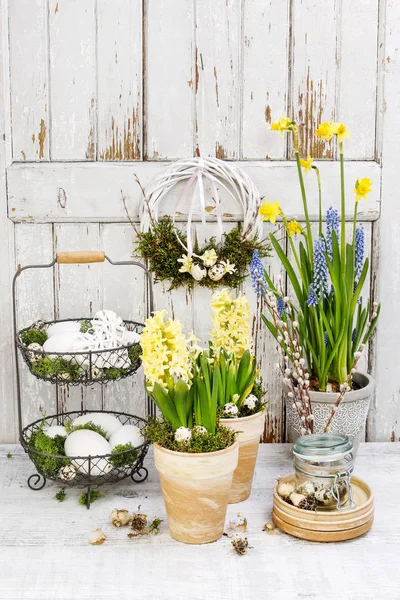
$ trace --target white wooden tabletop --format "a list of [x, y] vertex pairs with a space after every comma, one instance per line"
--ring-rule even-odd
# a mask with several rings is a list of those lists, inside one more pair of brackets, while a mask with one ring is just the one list
[[[321, 544], [302, 541], [279, 532], [275, 536], [262, 531], [264, 523], [271, 521], [272, 491], [277, 476], [291, 473], [290, 447], [286, 445], [264, 445], [260, 447], [252, 495], [245, 503], [228, 507], [228, 519], [236, 516], [239, 510], [248, 520], [247, 536], [250, 548], [246, 556], [235, 555], [227, 536], [209, 545], [191, 546], [175, 542], [169, 535], [161, 493], [151, 456], [146, 460], [151, 474], [145, 483], [122, 482], [114, 487], [104, 488], [106, 496], [93, 504], [90, 510], [78, 504], [79, 490], [71, 489], [62, 504], [53, 497], [60, 487], [49, 482], [42, 491], [30, 491], [25, 480], [35, 469], [19, 446], [0, 446], [0, 596], [1, 600], [28, 599], [82, 599], [201, 600], [306, 599], [400, 600], [400, 443], [369, 444], [361, 445], [357, 458], [355, 473], [366, 480], [374, 490], [376, 503], [375, 522], [371, 531], [360, 539], [334, 544]], [[149, 518], [164, 518], [159, 535], [128, 539], [126, 528], [116, 529], [109, 523], [113, 507], [148, 513]], [[103, 528], [108, 540], [101, 546], [89, 546], [88, 535], [97, 527]]]

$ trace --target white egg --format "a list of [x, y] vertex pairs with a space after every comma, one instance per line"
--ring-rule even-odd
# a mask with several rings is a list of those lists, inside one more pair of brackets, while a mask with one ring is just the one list
[[70, 352], [74, 352], [73, 348], [73, 344], [79, 334], [72, 332], [66, 332], [61, 334], [53, 336], [49, 338], [44, 342], [43, 347], [44, 351], [48, 353], [57, 352], [55, 353]]
[[48, 436], [52, 438], [56, 437], [57, 435], [65, 437], [67, 436], [67, 431], [65, 427], [56, 425], [54, 426], [48, 426], [48, 425], [43, 427], [43, 432]]
[[124, 335], [124, 342], [128, 343], [126, 344], [131, 344], [138, 343], [140, 339], [140, 335], [136, 332], [127, 330], [125, 330]]
[[49, 338], [58, 335], [66, 333], [79, 333], [81, 324], [76, 321], [66, 321], [54, 323], [49, 326], [46, 331]]
[[83, 425], [89, 422], [91, 422], [101, 427], [105, 430], [108, 441], [111, 436], [117, 429], [121, 428], [121, 422], [117, 418], [112, 415], [105, 412], [100, 412], [98, 413], [87, 413], [78, 417], [73, 421], [73, 425]]
[[117, 430], [113, 433], [109, 440], [110, 445], [112, 449], [119, 445], [123, 445], [131, 443], [133, 447], [137, 447], [144, 443], [144, 439], [139, 428], [134, 425], [124, 425]]
[[[111, 446], [103, 436], [91, 430], [79, 430], [71, 433], [66, 439], [64, 447], [66, 456], [71, 457], [78, 457], [101, 456], [111, 453]], [[95, 458], [91, 459], [90, 470], [91, 475], [98, 476], [108, 472], [113, 468], [106, 458]], [[89, 474], [89, 460], [83, 459], [71, 460], [74, 466], [80, 473]]]

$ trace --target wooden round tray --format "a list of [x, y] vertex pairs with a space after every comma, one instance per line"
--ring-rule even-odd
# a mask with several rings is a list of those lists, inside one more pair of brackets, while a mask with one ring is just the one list
[[[330, 511], [323, 510], [319, 511], [310, 511], [297, 508], [287, 503], [277, 493], [278, 483], [274, 491], [274, 502], [272, 518], [277, 527], [289, 534], [306, 540], [323, 542], [342, 541], [355, 538], [367, 532], [372, 527], [374, 512], [374, 500], [372, 491], [366, 483], [357, 477], [352, 477], [351, 481], [356, 505], [354, 509], [340, 511], [336, 510]], [[295, 475], [292, 474], [278, 481], [294, 484]]]

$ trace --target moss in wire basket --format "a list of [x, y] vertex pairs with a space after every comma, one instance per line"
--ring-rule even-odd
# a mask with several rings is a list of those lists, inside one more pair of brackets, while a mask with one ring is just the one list
[[[130, 443], [117, 445], [112, 451], [111, 454], [117, 456], [110, 456], [109, 461], [115, 468], [121, 467], [130, 466], [134, 464], [139, 454], [139, 451], [134, 449], [133, 445]], [[124, 454], [118, 454], [122, 452]]]
[[[136, 244], [135, 254], [149, 261], [151, 269], [155, 274], [156, 278], [161, 281], [169, 280], [171, 283], [170, 290], [183, 285], [193, 289], [195, 282], [190, 273], [180, 273], [179, 269], [181, 265], [178, 261], [185, 252], [177, 237], [177, 233], [182, 241], [187, 246], [187, 239], [174, 225], [171, 218], [167, 216], [158, 222], [153, 222], [150, 231], [138, 234], [138, 240]], [[257, 235], [244, 239], [242, 230], [240, 226], [224, 234], [222, 240], [219, 244], [214, 236], [206, 244], [200, 245], [196, 242], [193, 253], [200, 256], [207, 250], [215, 250], [220, 260], [228, 260], [235, 265], [236, 271], [232, 274], [226, 274], [217, 283], [206, 277], [197, 283], [201, 286], [212, 289], [222, 286], [237, 288], [247, 275], [247, 269], [251, 262], [254, 250], [258, 250], [260, 256], [264, 257], [270, 255], [270, 249], [268, 245], [259, 240]]]
[[45, 420], [31, 435], [28, 444], [29, 447], [39, 452], [49, 455], [50, 456], [44, 456], [37, 454], [33, 454], [32, 457], [38, 470], [48, 477], [53, 477], [57, 475], [61, 467], [71, 463], [70, 459], [64, 458], [66, 459], [58, 458], [65, 455], [64, 446], [65, 440], [65, 436], [58, 435], [52, 438], [45, 434], [42, 428], [45, 424]]
[[90, 320], [86, 319], [82, 321], [81, 320], [80, 331], [82, 333], [88, 333], [93, 334], [94, 332], [94, 330], [92, 326], [92, 322]]
[[33, 343], [38, 343], [41, 347], [48, 338], [46, 331], [40, 329], [32, 328], [27, 330], [20, 333], [20, 338], [22, 342], [26, 347]]
[[114, 367], [109, 367], [111, 368], [104, 368], [103, 370], [106, 377], [111, 380], [116, 380], [120, 378], [125, 374], [127, 369]]
[[76, 425], [74, 426], [72, 420], [68, 420], [64, 425], [68, 434], [68, 435], [75, 431], [80, 430], [90, 430], [95, 432], [99, 434], [107, 440], [107, 434], [105, 430], [101, 426], [97, 425], [90, 421], [84, 424]]
[[217, 425], [215, 433], [201, 433], [192, 428], [191, 442], [187, 444], [175, 441], [174, 436], [174, 430], [168, 423], [161, 419], [155, 419], [149, 416], [148, 421], [148, 425], [143, 428], [143, 432], [148, 440], [161, 446], [167, 449], [179, 452], [196, 453], [204, 453], [213, 452], [225, 449], [233, 444], [235, 440], [235, 432], [232, 431], [220, 425]]
[[128, 355], [132, 366], [135, 366], [138, 360], [142, 354], [142, 349], [140, 345], [141, 344], [134, 344], [128, 348]]
[[80, 367], [72, 361], [66, 360], [62, 358], [52, 358], [48, 356], [45, 356], [40, 358], [31, 364], [31, 372], [38, 377], [46, 379], [57, 376], [58, 378], [67, 381], [75, 381], [79, 378], [80, 372]]

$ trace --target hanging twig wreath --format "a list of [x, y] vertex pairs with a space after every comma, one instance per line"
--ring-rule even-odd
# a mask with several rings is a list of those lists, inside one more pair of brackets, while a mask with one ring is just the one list
[[[235, 288], [245, 279], [255, 248], [263, 256], [268, 255], [269, 248], [261, 239], [261, 231], [262, 223], [259, 215], [260, 195], [252, 180], [237, 166], [215, 158], [192, 158], [177, 161], [162, 175], [155, 178], [143, 192], [143, 202], [140, 215], [141, 219], [136, 250], [137, 255], [147, 260], [158, 281], [171, 281], [171, 289], [183, 286], [191, 288], [196, 284], [210, 288], [214, 288], [221, 285]], [[222, 219], [228, 215], [222, 211], [221, 193], [238, 205], [243, 222], [224, 234]], [[213, 216], [217, 225], [217, 235], [200, 244], [192, 230], [193, 216], [199, 213], [203, 226], [209, 216]], [[180, 191], [175, 190], [175, 208], [172, 216], [159, 217], [160, 205], [180, 182]], [[185, 203], [189, 206], [186, 223], [186, 234], [177, 226], [176, 219], [181, 219], [183, 214], [180, 210]], [[210, 184], [210, 194], [205, 191], [205, 183]]]

